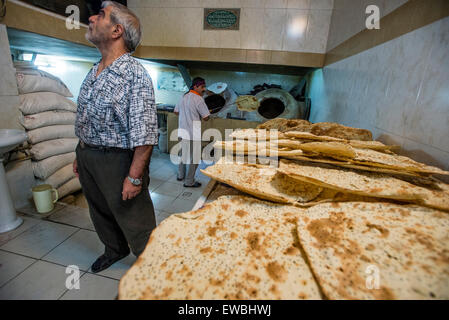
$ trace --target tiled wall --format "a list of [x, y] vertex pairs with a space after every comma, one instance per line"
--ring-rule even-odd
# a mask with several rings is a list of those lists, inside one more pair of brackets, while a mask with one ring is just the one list
[[365, 12], [368, 5], [375, 5], [379, 7], [381, 17], [385, 16], [408, 1], [406, 0], [334, 0], [334, 9], [328, 38], [327, 51], [330, 51], [343, 42], [359, 32], [366, 28], [365, 23], [368, 16]]
[[404, 153], [415, 159], [449, 170], [449, 16], [390, 41], [345, 59], [341, 60], [315, 72], [312, 78], [310, 93], [312, 104], [310, 120], [314, 122], [333, 121], [352, 126], [370, 129], [378, 140], [402, 146]]
[[[149, 46], [190, 47], [215, 48], [248, 49], [322, 53], [326, 52], [326, 47], [334, 0], [170, 0], [128, 0], [128, 7], [138, 15], [143, 25], [143, 38], [142, 45]], [[203, 30], [203, 8], [241, 8], [240, 27], [239, 31], [227, 31]]]

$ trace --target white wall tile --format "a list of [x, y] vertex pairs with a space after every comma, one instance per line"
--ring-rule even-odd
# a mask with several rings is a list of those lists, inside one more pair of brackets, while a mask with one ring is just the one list
[[242, 49], [258, 49], [261, 47], [263, 34], [262, 34], [261, 30], [263, 30], [264, 22], [263, 20], [264, 16], [264, 9], [243, 8], [241, 12], [240, 25], [240, 35], [241, 39], [240, 44]]
[[206, 30], [202, 30], [201, 35], [200, 43], [201, 47], [210, 48], [220, 48], [221, 45], [220, 40], [220, 33], [224, 31]]
[[135, 11], [141, 21], [143, 37], [142, 38], [142, 45], [149, 46], [159, 46], [164, 45], [165, 40], [164, 38], [166, 27], [165, 27], [168, 22], [167, 10], [163, 8], [141, 8]]
[[323, 9], [332, 10], [334, 5], [334, 0], [310, 0], [310, 8], [313, 9]]
[[312, 0], [288, 0], [288, 4], [287, 7], [293, 9], [301, 9], [306, 10], [310, 8], [310, 1], [314, 1]]
[[264, 15], [264, 23], [262, 44], [261, 49], [270, 50], [282, 50], [282, 46], [285, 29], [285, 22], [287, 19], [287, 9], [266, 9]]
[[332, 11], [328, 10], [310, 10], [307, 29], [305, 50], [306, 52], [325, 53], [329, 31], [330, 24]]
[[229, 30], [222, 30], [224, 31], [219, 31], [220, 39], [220, 47], [222, 48], [226, 48], [237, 49], [241, 48], [241, 42], [240, 33], [239, 31]]
[[307, 46], [306, 41], [306, 37], [308, 28], [309, 12], [308, 10], [288, 9], [287, 12], [287, 16], [286, 29], [284, 33], [283, 45], [282, 49], [286, 51], [304, 51], [304, 48]]
[[277, 9], [283, 8], [287, 8], [288, 4], [288, 0], [265, 0], [265, 8], [279, 8]]

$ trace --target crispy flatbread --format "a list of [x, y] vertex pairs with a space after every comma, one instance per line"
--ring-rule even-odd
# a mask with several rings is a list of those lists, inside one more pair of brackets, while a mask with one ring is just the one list
[[[356, 155], [353, 159], [345, 159], [354, 163], [363, 165], [380, 167], [398, 170], [403, 170], [422, 173], [437, 174], [449, 175], [449, 172], [439, 169], [439, 168], [423, 164], [404, 156], [387, 154], [373, 150], [366, 149], [362, 149], [354, 148]], [[335, 158], [339, 158], [338, 154]]]
[[278, 131], [273, 131], [262, 129], [257, 129], [247, 128], [249, 129], [244, 129], [234, 130], [230, 135], [232, 138], [240, 140], [251, 140], [255, 141], [260, 140], [274, 140], [285, 139], [285, 135], [282, 132]]
[[201, 209], [189, 213], [173, 215], [163, 221], [152, 233], [145, 250], [121, 280], [119, 286], [119, 299], [292, 299], [321, 299], [319, 289], [299, 247], [296, 231], [296, 220], [304, 213], [303, 209], [264, 202], [251, 198], [236, 196], [224, 196], [206, 205]]
[[296, 162], [281, 159], [278, 171], [287, 175], [294, 179], [314, 184], [318, 186], [339, 190], [339, 191], [373, 197], [394, 199], [399, 200], [413, 200], [422, 199], [423, 188], [414, 185], [386, 174], [359, 171], [322, 165], [307, 165]]
[[357, 155], [351, 146], [347, 144], [339, 142], [311, 142], [309, 143], [303, 143], [297, 147], [306, 152], [313, 153], [318, 153], [322, 155], [327, 156], [352, 159]]
[[310, 132], [315, 135], [322, 136], [327, 136], [349, 140], [354, 140], [369, 141], [373, 140], [372, 134], [369, 130], [350, 127], [345, 126], [337, 123], [327, 122], [322, 122], [320, 123], [316, 123], [311, 126]]
[[257, 126], [258, 129], [265, 129], [269, 130], [272, 129], [276, 129], [282, 132], [285, 132], [293, 130], [298, 131], [309, 131], [312, 125], [309, 121], [300, 119], [294, 119], [274, 118], [276, 119], [269, 120]]
[[244, 95], [237, 97], [236, 102], [238, 110], [243, 111], [251, 112], [256, 110], [259, 108], [260, 104], [259, 100], [254, 96], [250, 95]]
[[447, 214], [432, 209], [416, 206], [402, 206], [380, 202], [376, 203], [367, 203], [349, 202], [334, 204], [322, 204], [309, 208], [306, 216], [301, 216], [298, 222], [298, 233], [301, 244], [305, 251], [315, 276], [327, 298], [334, 299], [449, 299], [449, 218]]
[[342, 142], [346, 142], [347, 140], [342, 139], [333, 137], [325, 136], [320, 136], [313, 134], [309, 132], [295, 131], [287, 131], [289, 132], [285, 132], [285, 136], [292, 138], [299, 139], [303, 139], [321, 141], [329, 141]]
[[353, 140], [349, 140], [349, 144], [353, 147], [363, 149], [370, 149], [380, 151], [385, 151], [398, 150], [400, 147], [396, 145], [386, 145], [381, 142], [377, 141], [367, 141]]
[[205, 175], [220, 182], [225, 183], [239, 190], [247, 193], [259, 198], [280, 203], [288, 203], [293, 204], [297, 202], [303, 203], [311, 201], [317, 197], [321, 192], [324, 189], [309, 183], [300, 183], [282, 174], [277, 174], [275, 168], [234, 163], [227, 163], [220, 159], [219, 162], [200, 171]]
[[309, 162], [318, 163], [331, 164], [336, 166], [341, 167], [360, 170], [373, 172], [390, 173], [388, 174], [404, 175], [414, 177], [420, 177], [426, 174], [423, 173], [413, 172], [403, 170], [399, 170], [377, 167], [372, 167], [364, 165], [351, 163], [351, 162], [343, 160], [337, 160], [332, 158], [311, 156], [307, 154], [295, 156], [284, 157], [292, 160], [297, 160]]

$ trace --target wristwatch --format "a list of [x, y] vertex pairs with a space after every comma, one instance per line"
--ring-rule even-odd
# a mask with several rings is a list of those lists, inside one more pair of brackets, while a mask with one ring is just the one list
[[142, 183], [141, 179], [137, 178], [135, 179], [129, 176], [127, 176], [128, 180], [135, 186], [140, 186]]

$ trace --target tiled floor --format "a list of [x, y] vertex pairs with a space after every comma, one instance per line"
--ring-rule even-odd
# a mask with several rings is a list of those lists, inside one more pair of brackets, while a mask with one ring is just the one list
[[[135, 261], [135, 257], [130, 255], [104, 271], [97, 274], [90, 273], [90, 267], [97, 257], [102, 254], [104, 248], [97, 235], [89, 216], [88, 209], [77, 206], [62, 204], [62, 208], [45, 219], [38, 219], [23, 215], [24, 223], [18, 228], [7, 233], [0, 234], [0, 300], [13, 299], [60, 299], [64, 300], [77, 299], [113, 299], [117, 297], [118, 284], [120, 279]], [[184, 188], [182, 182], [176, 180], [177, 166], [170, 162], [169, 154], [161, 154], [155, 149], [152, 157], [150, 167], [150, 193], [154, 204], [157, 224], [174, 213], [189, 211], [194, 205], [208, 183], [209, 179], [198, 171], [196, 179], [202, 183], [201, 188]], [[79, 270], [78, 289], [67, 289], [66, 282], [73, 285], [76, 281], [69, 282], [74, 271], [67, 270], [67, 266], [77, 266]], [[206, 167], [203, 163], [200, 168]]]

